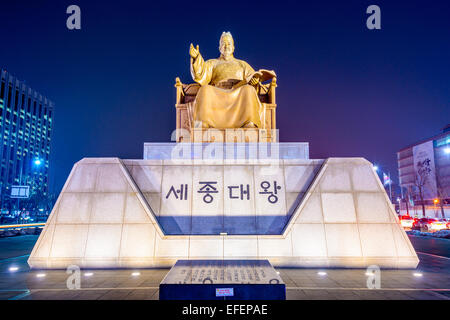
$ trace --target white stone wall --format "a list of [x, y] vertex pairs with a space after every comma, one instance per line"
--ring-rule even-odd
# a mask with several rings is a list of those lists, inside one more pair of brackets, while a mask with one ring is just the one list
[[[282, 160], [278, 162], [267, 160], [220, 162], [200, 161], [147, 161], [125, 160], [124, 163], [138, 187], [143, 193], [154, 213], [164, 233], [168, 235], [217, 235], [221, 233], [232, 235], [281, 234], [295, 209], [323, 163], [323, 160]], [[205, 188], [209, 189], [212, 193], [205, 193]], [[242, 198], [242, 191], [246, 192]]]
[[[415, 268], [419, 262], [417, 256], [400, 224], [381, 184], [368, 161], [360, 158], [332, 158], [325, 160], [283, 160], [276, 166], [270, 166], [271, 170], [263, 172], [270, 164], [259, 159], [252, 162], [208, 162], [145, 160], [122, 160], [116, 158], [84, 159], [76, 163], [28, 260], [31, 267], [46, 268], [63, 268], [71, 264], [87, 267], [150, 267], [171, 266], [177, 259], [269, 259], [274, 266], [315, 266], [366, 267], [372, 264], [392, 268]], [[253, 180], [250, 195], [253, 201], [235, 202], [224, 197], [211, 208], [201, 201], [202, 194], [188, 191], [200, 180], [213, 177], [218, 181], [218, 191], [225, 195], [227, 186]], [[165, 227], [183, 230], [204, 230], [219, 225], [216, 220], [223, 219], [223, 228], [256, 230], [255, 234], [229, 235], [169, 235]], [[284, 182], [279, 195], [283, 200], [268, 208], [266, 200], [254, 189], [268, 175]], [[271, 226], [274, 222], [273, 217], [284, 216], [286, 224], [280, 235], [258, 234], [258, 225]], [[177, 200], [165, 197], [172, 186], [185, 184], [189, 179], [187, 199]], [[236, 213], [254, 217], [254, 221], [234, 225], [225, 223], [239, 221], [233, 218]], [[283, 220], [275, 219], [276, 224]]]
[[379, 180], [368, 161], [358, 158], [332, 158], [327, 160], [313, 185], [312, 185], [285, 232], [292, 234], [293, 256], [299, 256], [312, 265], [320, 265], [326, 260], [327, 265], [345, 267], [375, 264], [382, 265], [389, 264], [393, 267], [416, 267], [418, 259], [412, 246], [406, 234], [399, 224], [397, 216]]

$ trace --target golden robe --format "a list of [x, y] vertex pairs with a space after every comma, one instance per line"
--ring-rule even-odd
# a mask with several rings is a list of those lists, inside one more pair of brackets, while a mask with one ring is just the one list
[[200, 53], [195, 59], [191, 58], [191, 73], [193, 80], [201, 85], [194, 102], [193, 118], [194, 122], [201, 121], [202, 127], [225, 128], [241, 128], [249, 122], [253, 122], [258, 128], [261, 128], [261, 116], [263, 113], [263, 108], [256, 91], [253, 86], [246, 84], [255, 72], [253, 68], [246, 62], [232, 57], [226, 60], [222, 56], [218, 59], [211, 59], [205, 62]]

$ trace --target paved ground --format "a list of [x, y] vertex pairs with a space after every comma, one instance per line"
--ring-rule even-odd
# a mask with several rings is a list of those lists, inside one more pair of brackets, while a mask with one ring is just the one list
[[[426, 237], [411, 237], [412, 243], [416, 247], [421, 261], [417, 270], [381, 270], [381, 289], [371, 290], [367, 288], [365, 270], [357, 269], [301, 269], [277, 268], [287, 287], [287, 299], [294, 299], [408, 299], [450, 299], [450, 240], [444, 239], [430, 239]], [[66, 283], [68, 275], [64, 270], [49, 270], [41, 271], [29, 269], [26, 260], [38, 236], [22, 236], [0, 239], [0, 299], [159, 299], [158, 285], [170, 269], [138, 269], [139, 275], [132, 275], [136, 270], [83, 270], [80, 290], [68, 290]], [[17, 267], [18, 271], [10, 272], [10, 267]], [[325, 271], [327, 275], [319, 275], [318, 271]], [[92, 272], [92, 276], [86, 276], [86, 272]], [[423, 276], [413, 275], [419, 273]]]

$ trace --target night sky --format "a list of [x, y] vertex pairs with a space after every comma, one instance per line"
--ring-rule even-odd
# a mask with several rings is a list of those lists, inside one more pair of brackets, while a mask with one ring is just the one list
[[[175, 125], [175, 77], [179, 76], [185, 83], [192, 82], [189, 71], [189, 43], [199, 44], [201, 54], [207, 59], [219, 57], [218, 42], [222, 31], [230, 31], [234, 36], [236, 48], [235, 57], [247, 61], [256, 69], [274, 69], [277, 74], [277, 125], [280, 130], [280, 141], [306, 141], [310, 143], [310, 158], [321, 158], [336, 156], [361, 156], [379, 165], [381, 170], [392, 173], [396, 181], [396, 152], [403, 147], [436, 134], [450, 121], [450, 4], [446, 1], [323, 1], [314, 4], [310, 1], [178, 1], [46, 1], [0, 1], [0, 66], [54, 102], [56, 106], [51, 158], [51, 192], [60, 190], [74, 163], [84, 157], [99, 157], [142, 158], [143, 142], [168, 142]], [[71, 31], [66, 28], [66, 8], [72, 4], [80, 5], [82, 18], [80, 31]], [[381, 30], [367, 30], [366, 25], [366, 7], [375, 3], [381, 7]]]

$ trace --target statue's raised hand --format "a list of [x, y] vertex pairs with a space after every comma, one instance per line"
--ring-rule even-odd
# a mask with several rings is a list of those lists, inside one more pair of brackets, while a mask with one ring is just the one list
[[194, 47], [192, 43], [190, 44], [190, 48], [189, 52], [190, 56], [194, 59], [199, 55], [199, 47], [197, 44], [196, 48]]

